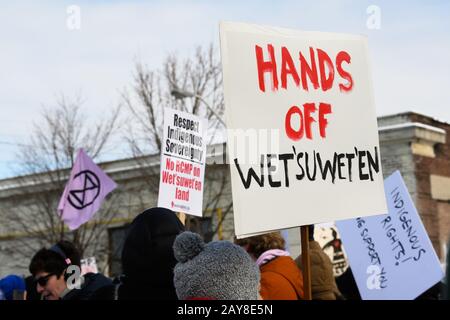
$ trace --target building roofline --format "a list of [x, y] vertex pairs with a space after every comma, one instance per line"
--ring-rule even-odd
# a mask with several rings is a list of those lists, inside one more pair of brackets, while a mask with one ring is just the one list
[[415, 122], [406, 122], [408, 123], [403, 123], [392, 125], [382, 126], [378, 128], [379, 133], [380, 132], [393, 130], [409, 128], [419, 128], [431, 131], [442, 134], [444, 134], [447, 132], [443, 129], [439, 128], [421, 123]]
[[404, 111], [396, 113], [388, 114], [377, 116], [377, 119], [384, 118], [392, 118], [400, 116], [405, 116], [416, 115], [425, 118], [430, 119], [435, 121], [446, 125], [450, 125], [450, 122], [428, 115], [412, 110], [408, 111]]

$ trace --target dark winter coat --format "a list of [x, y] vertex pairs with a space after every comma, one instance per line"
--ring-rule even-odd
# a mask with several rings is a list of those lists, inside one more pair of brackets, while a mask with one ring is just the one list
[[[309, 241], [310, 262], [311, 282], [311, 291], [313, 300], [335, 300], [341, 296], [336, 284], [334, 276], [332, 263], [330, 259], [323, 251], [318, 242], [314, 241]], [[301, 255], [295, 260], [300, 270], [302, 267], [302, 260]]]

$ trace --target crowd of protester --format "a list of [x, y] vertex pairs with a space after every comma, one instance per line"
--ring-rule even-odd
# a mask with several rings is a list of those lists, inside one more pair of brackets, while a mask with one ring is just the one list
[[[61, 241], [49, 248], [42, 248], [32, 257], [29, 266], [30, 276], [25, 278], [17, 275], [8, 275], [0, 280], [0, 300], [203, 300], [305, 300], [301, 255], [294, 260], [286, 249], [285, 240], [280, 233], [276, 232], [231, 241], [213, 241], [206, 243], [199, 234], [187, 231], [175, 213], [169, 209], [159, 208], [151, 208], [138, 215], [131, 224], [125, 239], [121, 257], [123, 275], [111, 279], [100, 273], [80, 274], [81, 266], [79, 250], [71, 242]], [[361, 300], [355, 280], [349, 267], [341, 276], [335, 278], [331, 261], [314, 238], [314, 227], [310, 226], [309, 233], [311, 288], [313, 300]], [[441, 299], [449, 297], [448, 287], [441, 281], [417, 298], [420, 299]]]

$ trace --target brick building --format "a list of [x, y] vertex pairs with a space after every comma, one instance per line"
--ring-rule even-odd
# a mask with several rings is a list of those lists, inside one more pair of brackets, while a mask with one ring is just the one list
[[384, 175], [387, 176], [397, 169], [401, 172], [409, 191], [437, 253], [441, 260], [445, 259], [446, 249], [450, 234], [450, 124], [413, 112], [409, 112], [378, 118], [381, 155]]

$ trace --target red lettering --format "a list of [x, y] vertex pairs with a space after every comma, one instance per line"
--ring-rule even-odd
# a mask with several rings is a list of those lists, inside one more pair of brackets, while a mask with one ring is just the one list
[[170, 158], [167, 158], [166, 161], [166, 169], [173, 170], [174, 166], [173, 163]]
[[[321, 81], [321, 87], [323, 91], [326, 91], [332, 88], [334, 77], [334, 67], [332, 62], [330, 58], [326, 52], [320, 49], [317, 49], [319, 66]], [[328, 71], [328, 77], [325, 73], [325, 66], [327, 67]]]
[[352, 90], [353, 85], [353, 81], [352, 77], [349, 73], [342, 69], [342, 62], [346, 62], [346, 63], [350, 64], [351, 60], [351, 58], [349, 54], [345, 51], [341, 51], [337, 54], [336, 59], [336, 68], [339, 74], [343, 79], [347, 80], [347, 84], [345, 85], [340, 83], [339, 86], [341, 92], [347, 92]]
[[319, 86], [317, 70], [315, 59], [314, 51], [312, 47], [310, 47], [310, 54], [311, 68], [310, 66], [300, 51], [300, 58], [301, 76], [302, 86], [304, 90], [308, 91], [308, 86], [306, 76], [307, 74], [315, 90], [319, 87]]
[[299, 76], [295, 67], [291, 56], [287, 48], [286, 47], [282, 47], [282, 52], [281, 50], [282, 56], [281, 78], [281, 87], [285, 89], [287, 88], [287, 75], [290, 74], [296, 85], [297, 86], [299, 86], [300, 80]]
[[315, 104], [313, 103], [306, 103], [302, 106], [304, 106], [304, 118], [305, 126], [306, 136], [308, 139], [312, 139], [311, 128], [311, 124], [316, 121], [311, 117], [311, 113], [314, 113], [316, 110]]
[[162, 174], [162, 179], [163, 183], [167, 183], [168, 182], [168, 178], [169, 174], [165, 171], [163, 171]]
[[[286, 114], [285, 119], [285, 130], [287, 135], [291, 140], [296, 141], [300, 140], [303, 136], [306, 130], [306, 136], [308, 139], [312, 139], [312, 133], [311, 129], [312, 123], [317, 122], [312, 115], [317, 109], [314, 103], [304, 103], [303, 106], [303, 114], [298, 106], [292, 106]], [[328, 121], [325, 116], [332, 113], [331, 109], [331, 105], [327, 103], [319, 103], [319, 113], [318, 117], [319, 131], [321, 137], [326, 139], [326, 128], [328, 124]], [[300, 119], [299, 124], [299, 129], [297, 130], [293, 129], [291, 123], [291, 119], [294, 114], [298, 114]]]
[[277, 70], [277, 64], [273, 44], [267, 44], [267, 48], [268, 56], [264, 57], [263, 48], [255, 44], [255, 49], [258, 74], [259, 88], [262, 92], [266, 92], [266, 87], [265, 78], [267, 78], [266, 73], [269, 73], [272, 85], [271, 88], [273, 92], [279, 89], [278, 81], [280, 76], [281, 88], [288, 89], [288, 77], [299, 88], [301, 79], [303, 90], [308, 91], [311, 84], [314, 89], [320, 89], [325, 92], [333, 88], [336, 71], [342, 79], [339, 84], [340, 92], [347, 92], [352, 90], [353, 84], [352, 76], [348, 71], [343, 69], [343, 63], [351, 64], [351, 56], [345, 51], [340, 51], [336, 56], [335, 60], [331, 59], [328, 53], [321, 49], [309, 47], [309, 60], [304, 56], [302, 52], [299, 52], [299, 59], [295, 63], [288, 48], [284, 46], [281, 47], [281, 65], [280, 70]]
[[259, 89], [263, 92], [265, 92], [265, 88], [264, 75], [266, 72], [270, 72], [272, 76], [272, 90], [274, 91], [278, 89], [278, 85], [277, 70], [273, 45], [269, 44], [267, 46], [269, 53], [270, 57], [269, 61], [264, 61], [263, 56], [262, 48], [256, 45], [255, 48], [257, 64], [258, 72], [259, 85]]
[[174, 184], [174, 181], [176, 176], [172, 174], [171, 174], [164, 170], [162, 173], [162, 179], [163, 183]]
[[331, 105], [327, 103], [320, 103], [319, 106], [319, 127], [320, 135], [322, 138], [326, 138], [326, 133], [325, 129], [326, 129], [328, 122], [326, 118], [325, 117], [326, 114], [331, 114]]

